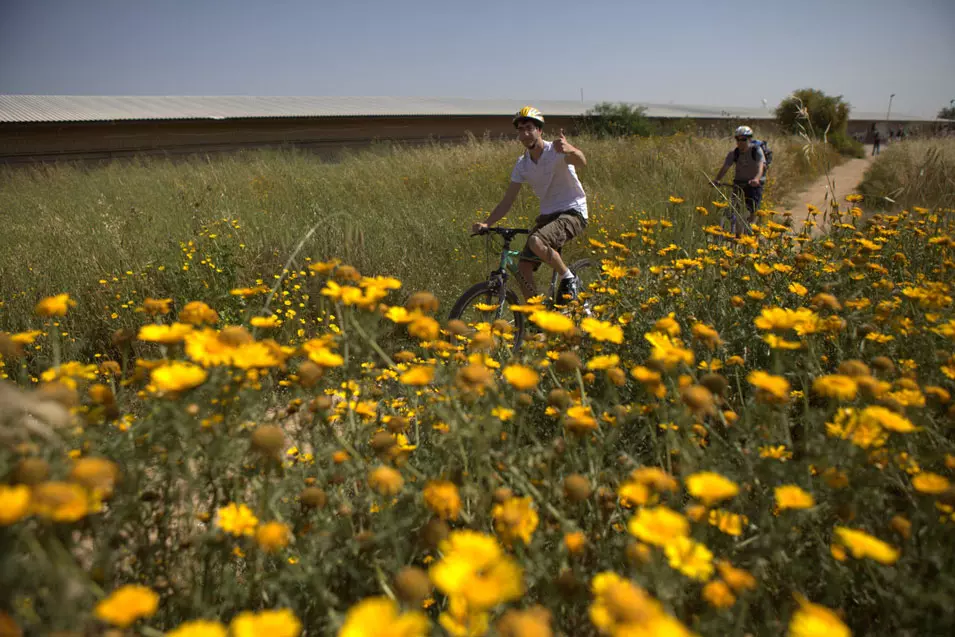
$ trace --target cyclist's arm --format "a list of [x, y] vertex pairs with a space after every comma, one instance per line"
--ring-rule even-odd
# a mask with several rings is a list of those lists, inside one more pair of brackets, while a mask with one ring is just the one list
[[511, 181], [502, 199], [489, 216], [486, 222], [487, 226], [491, 226], [504, 217], [508, 213], [517, 197], [523, 183]]

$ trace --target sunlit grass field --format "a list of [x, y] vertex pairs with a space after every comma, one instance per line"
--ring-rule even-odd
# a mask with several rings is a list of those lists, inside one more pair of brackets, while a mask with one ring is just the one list
[[[516, 307], [535, 328], [518, 351], [506, 320], [472, 325], [446, 320], [448, 307], [465, 285], [484, 277], [483, 244], [467, 237], [467, 227], [497, 203], [516, 155], [514, 146], [486, 143], [361, 155], [330, 166], [300, 154], [259, 154], [179, 164], [150, 161], [84, 170], [62, 167], [6, 173], [0, 196], [6, 220], [0, 274], [0, 634], [100, 633], [187, 636], [402, 635], [791, 635], [795, 637], [950, 634], [955, 627], [953, 558], [955, 335], [952, 282], [955, 219], [952, 208], [933, 204], [882, 212], [858, 195], [808, 218], [831, 229], [817, 240], [772, 208], [820, 173], [827, 151], [779, 138], [769, 196], [752, 236], [728, 240], [716, 231], [723, 204], [706, 182], [727, 150], [726, 142], [681, 137], [581, 143], [590, 163], [582, 176], [595, 220], [574, 249], [598, 261], [602, 275], [579, 302], [554, 312], [534, 303]], [[516, 224], [530, 221], [537, 202], [526, 196], [514, 212]]]

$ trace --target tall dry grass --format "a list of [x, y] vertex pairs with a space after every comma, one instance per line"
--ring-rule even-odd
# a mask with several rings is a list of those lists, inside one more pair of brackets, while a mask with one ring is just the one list
[[932, 208], [955, 208], [955, 139], [932, 139], [928, 140], [911, 140], [890, 145], [877, 157], [865, 175], [860, 191], [867, 199], [870, 204], [889, 210], [922, 206]]
[[[0, 182], [0, 207], [4, 215], [4, 231], [0, 237], [1, 327], [14, 331], [26, 327], [37, 297], [69, 289], [80, 305], [72, 315], [85, 332], [74, 334], [82, 347], [100, 347], [117, 326], [110, 316], [148, 296], [228, 301], [230, 288], [255, 284], [262, 277], [278, 272], [308, 229], [316, 227], [291, 267], [301, 269], [308, 260], [341, 259], [363, 270], [400, 276], [410, 290], [426, 289], [451, 302], [466, 286], [486, 275], [484, 243], [469, 237], [467, 228], [493, 208], [506, 188], [513, 163], [521, 151], [516, 143], [475, 141], [466, 145], [379, 149], [350, 155], [333, 164], [303, 152], [252, 152], [176, 163], [158, 158], [124, 161], [94, 168], [60, 165], [5, 171]], [[672, 217], [684, 240], [703, 236], [692, 207], [674, 210], [668, 202], [670, 194], [704, 204], [718, 196], [707, 183], [732, 145], [729, 141], [678, 135], [667, 137], [609, 140], [576, 139], [590, 160], [580, 176], [590, 199], [591, 237], [626, 229], [637, 211]], [[807, 155], [798, 139], [771, 139], [776, 155], [766, 199], [771, 205], [818, 175], [829, 150]], [[537, 200], [526, 187], [504, 224], [528, 225], [537, 213]], [[585, 249], [585, 242], [576, 242], [570, 256]]]

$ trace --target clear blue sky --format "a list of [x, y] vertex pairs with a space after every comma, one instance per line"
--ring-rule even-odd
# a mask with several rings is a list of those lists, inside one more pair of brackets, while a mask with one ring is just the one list
[[955, 0], [752, 0], [745, 2], [710, 0], [537, 1], [327, 0], [0, 0], [0, 93], [116, 95], [239, 95], [410, 96], [508, 98], [520, 102], [549, 99], [584, 99], [757, 107], [764, 98], [773, 106], [792, 90], [809, 86], [844, 96], [857, 110], [884, 111], [890, 93], [896, 93], [893, 111], [932, 115], [955, 98]]

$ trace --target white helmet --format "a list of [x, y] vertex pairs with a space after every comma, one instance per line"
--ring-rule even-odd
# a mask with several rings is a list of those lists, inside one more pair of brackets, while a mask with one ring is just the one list
[[740, 126], [735, 130], [734, 137], [752, 137], [754, 133], [750, 127], [746, 126]]

